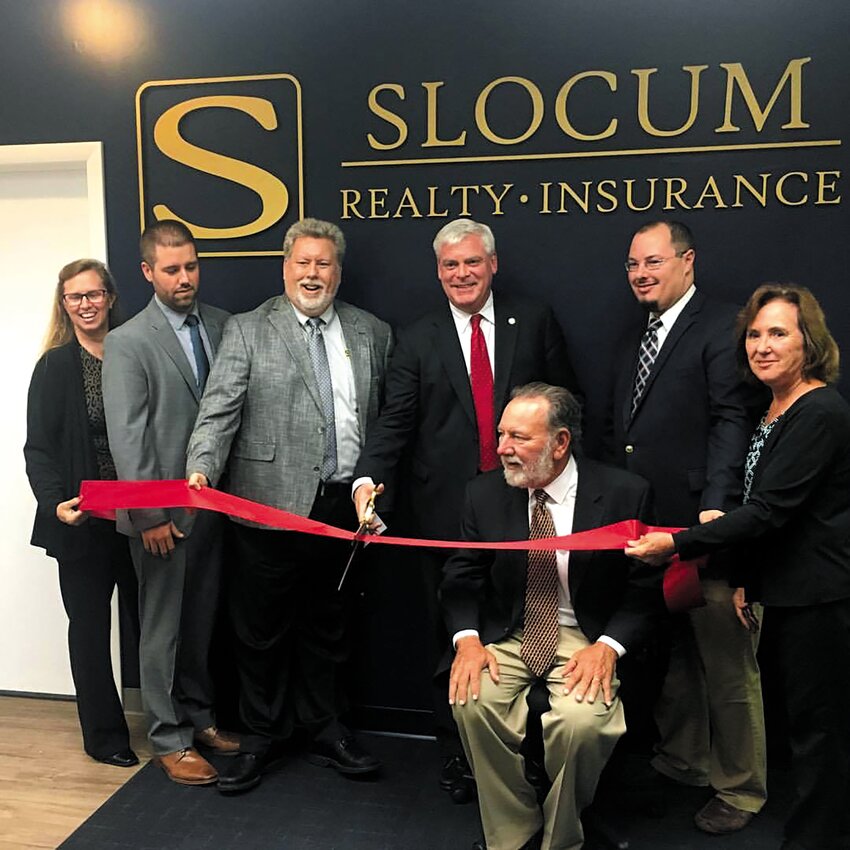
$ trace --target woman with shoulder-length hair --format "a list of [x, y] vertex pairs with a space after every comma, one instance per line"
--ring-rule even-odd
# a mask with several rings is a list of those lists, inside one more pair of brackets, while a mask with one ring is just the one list
[[101, 385], [103, 342], [108, 330], [115, 324], [117, 293], [111, 274], [101, 261], [81, 258], [60, 270], [44, 351], [34, 369], [29, 390], [27, 412], [26, 471], [38, 504], [31, 542], [57, 559], [61, 594], [69, 620], [68, 640], [71, 666], [85, 751], [95, 760], [127, 768], [139, 762], [130, 746], [128, 728], [114, 682], [110, 652], [111, 598], [115, 585], [138, 634], [137, 585], [126, 538], [115, 530], [114, 523], [89, 517], [78, 509], [80, 481], [87, 479], [114, 479], [116, 475], [107, 440]]
[[630, 542], [627, 554], [655, 563], [676, 552], [686, 560], [730, 545], [736, 550], [742, 588], [735, 592], [741, 622], [747, 622], [747, 598], [763, 602], [765, 628], [772, 631], [787, 711], [796, 797], [786, 820], [784, 850], [834, 850], [845, 847], [850, 825], [847, 808], [850, 797], [850, 509], [850, 406], [831, 386], [838, 378], [839, 352], [817, 300], [807, 289], [793, 285], [765, 284], [754, 293], [740, 316], [739, 356], [756, 378], [772, 390], [772, 401], [752, 437], [745, 470], [744, 504], [711, 522], [672, 534], [652, 533]]

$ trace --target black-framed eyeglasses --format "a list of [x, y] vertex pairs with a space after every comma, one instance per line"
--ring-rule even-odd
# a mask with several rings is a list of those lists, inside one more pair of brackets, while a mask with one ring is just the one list
[[[649, 271], [654, 271], [660, 269], [664, 263], [673, 258], [680, 258], [691, 249], [684, 250], [686, 251], [676, 252], [672, 257], [650, 257], [643, 261], [642, 265]], [[623, 264], [627, 272], [632, 273], [639, 270], [641, 263], [634, 260], [628, 260]]]
[[80, 293], [67, 293], [63, 294], [63, 300], [67, 305], [75, 307], [81, 305], [83, 298], [87, 299], [89, 303], [95, 306], [101, 305], [105, 300], [108, 294], [108, 290], [104, 289], [96, 289]]

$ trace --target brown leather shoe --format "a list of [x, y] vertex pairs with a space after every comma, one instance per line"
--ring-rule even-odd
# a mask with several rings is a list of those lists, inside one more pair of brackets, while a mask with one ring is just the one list
[[717, 797], [713, 797], [694, 817], [695, 824], [702, 832], [718, 835], [731, 833], [742, 829], [748, 825], [754, 816], [754, 813], [741, 810], [729, 804]]
[[215, 783], [218, 775], [216, 769], [193, 748], [185, 748], [178, 751], [154, 757], [154, 761], [164, 770], [169, 779], [177, 783], [187, 785], [205, 785]]
[[240, 747], [240, 739], [232, 733], [220, 729], [214, 726], [211, 726], [203, 730], [195, 732], [195, 743], [207, 748], [212, 749], [217, 755], [228, 756], [233, 756], [239, 753]]

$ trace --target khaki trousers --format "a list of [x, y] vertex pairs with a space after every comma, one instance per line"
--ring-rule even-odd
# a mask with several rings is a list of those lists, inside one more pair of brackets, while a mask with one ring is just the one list
[[542, 716], [545, 768], [553, 784], [540, 810], [534, 789], [525, 779], [524, 760], [519, 752], [525, 733], [528, 710], [525, 696], [536, 678], [520, 657], [522, 632], [487, 647], [498, 660], [500, 684], [494, 684], [487, 670], [483, 670], [479, 700], [452, 707], [463, 745], [477, 782], [480, 813], [488, 850], [517, 850], [543, 826], [542, 850], [578, 850], [584, 842], [580, 814], [592, 801], [601, 772], [625, 728], [622, 705], [616, 695], [610, 708], [598, 697], [594, 704], [576, 702], [574, 695], [563, 695], [562, 667], [573, 653], [589, 644], [579, 628], [561, 627], [556, 663], [546, 678], [551, 709]]
[[[661, 738], [652, 764], [663, 775], [686, 784], [714, 787], [719, 798], [741, 810], [757, 813], [766, 802], [766, 747], [760, 673], [756, 657], [759, 635], [748, 632], [737, 619], [731, 602], [732, 590], [725, 581], [703, 579], [702, 586], [707, 606], [690, 611], [674, 633], [670, 665], [655, 714]], [[761, 619], [761, 605], [752, 605], [757, 617]]]

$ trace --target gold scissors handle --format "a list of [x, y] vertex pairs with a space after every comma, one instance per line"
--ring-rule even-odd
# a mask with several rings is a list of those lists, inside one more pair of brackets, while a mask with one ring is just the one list
[[378, 484], [373, 490], [368, 500], [364, 514], [356, 535], [360, 535], [366, 531], [371, 524], [375, 513], [375, 502], [377, 497], [383, 490], [383, 485]]
[[340, 580], [338, 587], [338, 591], [340, 591], [359, 548], [366, 537], [375, 514], [375, 502], [377, 497], [383, 492], [384, 488], [383, 484], [378, 484], [374, 489], [369, 499], [363, 516], [352, 541], [352, 549], [347, 563]]

